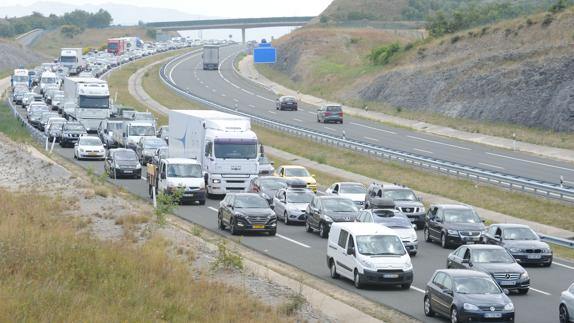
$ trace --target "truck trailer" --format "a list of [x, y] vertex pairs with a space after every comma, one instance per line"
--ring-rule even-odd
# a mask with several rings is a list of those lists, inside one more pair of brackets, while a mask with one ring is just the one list
[[203, 69], [206, 70], [218, 70], [219, 66], [219, 46], [217, 45], [204, 45], [203, 50], [202, 58], [203, 62]]

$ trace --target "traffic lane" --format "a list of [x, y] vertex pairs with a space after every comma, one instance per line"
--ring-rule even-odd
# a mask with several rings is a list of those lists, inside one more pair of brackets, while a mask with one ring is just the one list
[[[481, 159], [476, 166], [482, 168], [494, 171], [502, 171], [506, 172], [509, 167], [504, 165], [511, 164], [517, 167], [526, 168], [524, 171], [529, 171], [529, 167], [537, 166], [548, 169], [563, 175], [565, 179], [574, 178], [574, 166], [570, 163], [557, 161], [524, 153], [494, 148], [478, 144], [455, 140], [438, 136], [410, 131], [400, 128], [396, 128], [388, 127], [379, 123], [364, 120], [360, 125], [375, 127], [380, 130], [394, 132], [401, 137], [411, 139], [414, 148], [417, 143], [427, 145], [425, 149], [413, 148], [417, 154], [426, 155], [430, 152], [434, 155], [428, 157], [437, 157], [436, 155], [446, 156], [440, 153], [436, 153], [428, 149], [445, 148], [432, 146], [446, 146], [454, 144], [455, 147], [468, 148], [475, 150], [481, 153]], [[226, 79], [232, 83], [243, 88], [249, 87], [251, 91], [265, 96], [270, 99], [275, 97], [274, 93], [243, 78], [235, 72], [233, 64], [233, 59], [228, 59], [223, 62], [223, 67], [221, 71]], [[559, 176], [545, 175], [548, 173], [546, 169], [544, 172], [522, 173], [514, 174], [522, 176], [532, 176], [536, 178], [548, 178], [552, 182], [559, 182]], [[316, 109], [316, 107], [311, 107], [308, 109]], [[389, 136], [383, 136], [386, 140]], [[228, 52], [232, 49], [228, 48]]]

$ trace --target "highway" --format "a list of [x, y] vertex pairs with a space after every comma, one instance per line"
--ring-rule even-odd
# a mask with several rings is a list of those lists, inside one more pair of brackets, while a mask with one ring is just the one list
[[[436, 269], [444, 268], [449, 250], [442, 249], [439, 245], [427, 243], [422, 240], [422, 232], [418, 231], [420, 251], [413, 259], [415, 278], [410, 290], [402, 290], [398, 287], [372, 288], [361, 290], [355, 289], [350, 281], [342, 280], [331, 280], [325, 261], [326, 241], [317, 235], [305, 232], [304, 226], [289, 226], [279, 223], [278, 236], [252, 235], [246, 236], [241, 239], [242, 244], [264, 254], [296, 267], [351, 292], [357, 293], [371, 300], [390, 306], [425, 322], [445, 322], [441, 319], [431, 319], [424, 316], [422, 307], [423, 291], [429, 278]], [[574, 279], [574, 262], [557, 259], [551, 268], [526, 267], [532, 280], [532, 289], [528, 295], [512, 295], [511, 297], [516, 307], [516, 322], [542, 322], [557, 321], [557, 308], [560, 294]], [[208, 200], [205, 206], [181, 206], [175, 212], [177, 216], [200, 225], [225, 237], [230, 237], [229, 232], [217, 230], [217, 211], [219, 200]], [[56, 145], [55, 152], [85, 168], [90, 167], [98, 174], [103, 173], [103, 161], [77, 161], [73, 159], [73, 149], [63, 149]], [[143, 197], [147, 197], [147, 183], [143, 180], [119, 179], [112, 182], [123, 187], [130, 192]], [[198, 70], [191, 70], [190, 75], [196, 74], [202, 79], [220, 78], [218, 72], [205, 72]], [[18, 106], [17, 111], [23, 115], [26, 111]], [[213, 93], [217, 93], [221, 88], [217, 87]]]
[[199, 54], [188, 56], [170, 63], [166, 69], [166, 73], [177, 86], [205, 99], [224, 106], [233, 107], [237, 106], [239, 110], [284, 123], [308, 128], [340, 136], [344, 132], [347, 138], [378, 145], [411, 153], [511, 175], [519, 176], [552, 183], [558, 183], [561, 175], [567, 181], [574, 181], [574, 164], [507, 150], [418, 132], [403, 128], [393, 127], [372, 121], [346, 116], [344, 124], [323, 124], [316, 121], [316, 107], [300, 102], [300, 111], [275, 111], [275, 94], [253, 82], [242, 78], [234, 69], [233, 62], [236, 55], [243, 49], [240, 45], [221, 48], [221, 71], [204, 71], [200, 69], [201, 58]]

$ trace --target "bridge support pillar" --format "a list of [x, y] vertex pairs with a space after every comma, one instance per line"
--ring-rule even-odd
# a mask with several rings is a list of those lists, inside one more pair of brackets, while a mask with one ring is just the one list
[[242, 37], [242, 44], [245, 44], [246, 42], [246, 37], [245, 32], [246, 34], [246, 29], [244, 28], [241, 29]]

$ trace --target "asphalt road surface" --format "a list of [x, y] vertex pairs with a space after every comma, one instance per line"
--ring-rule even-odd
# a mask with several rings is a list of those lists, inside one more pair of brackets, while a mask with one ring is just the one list
[[[315, 234], [305, 232], [304, 226], [298, 225], [289, 226], [279, 223], [277, 237], [255, 234], [242, 237], [241, 243], [257, 251], [305, 271], [351, 292], [357, 293], [371, 300], [390, 306], [425, 322], [444, 322], [446, 319], [425, 317], [423, 311], [423, 295], [426, 284], [436, 269], [445, 268], [446, 258], [450, 250], [442, 249], [439, 245], [424, 242], [421, 231], [419, 231], [419, 253], [412, 259], [415, 275], [413, 284], [410, 290], [403, 290], [398, 287], [370, 288], [363, 290], [356, 290], [351, 281], [341, 279], [335, 280], [331, 279], [325, 261], [327, 241]], [[511, 294], [516, 309], [516, 322], [558, 322], [558, 308], [560, 293], [574, 281], [574, 263], [556, 258], [551, 268], [527, 267], [531, 280], [531, 291], [526, 295]], [[175, 213], [179, 217], [202, 226], [225, 237], [230, 237], [230, 232], [217, 230], [217, 212], [219, 200], [208, 200], [205, 206], [196, 206], [188, 205], [179, 207]], [[148, 187], [146, 181], [141, 179], [109, 179], [114, 183], [139, 196], [148, 197]], [[54, 151], [85, 168], [91, 167], [97, 175], [103, 173], [103, 161], [77, 161], [73, 159], [73, 148], [61, 148], [56, 144]], [[26, 111], [18, 106], [18, 111], [24, 115]]]
[[233, 66], [234, 57], [244, 48], [236, 45], [220, 49], [221, 67], [219, 71], [202, 71], [201, 66], [201, 54], [190, 55], [184, 58], [170, 63], [166, 70], [166, 74], [179, 87], [207, 100], [231, 108], [236, 107], [240, 110], [283, 123], [304, 127], [340, 136], [344, 131], [347, 138], [421, 155], [501, 173], [524, 177], [551, 183], [558, 183], [562, 175], [564, 180], [574, 182], [574, 165], [569, 163], [493, 147], [413, 131], [403, 128], [390, 127], [377, 122], [345, 115], [344, 124], [325, 124], [317, 122], [316, 113], [317, 107], [303, 103], [299, 105], [299, 111], [279, 111], [275, 109], [275, 94], [257, 84], [238, 75]]

